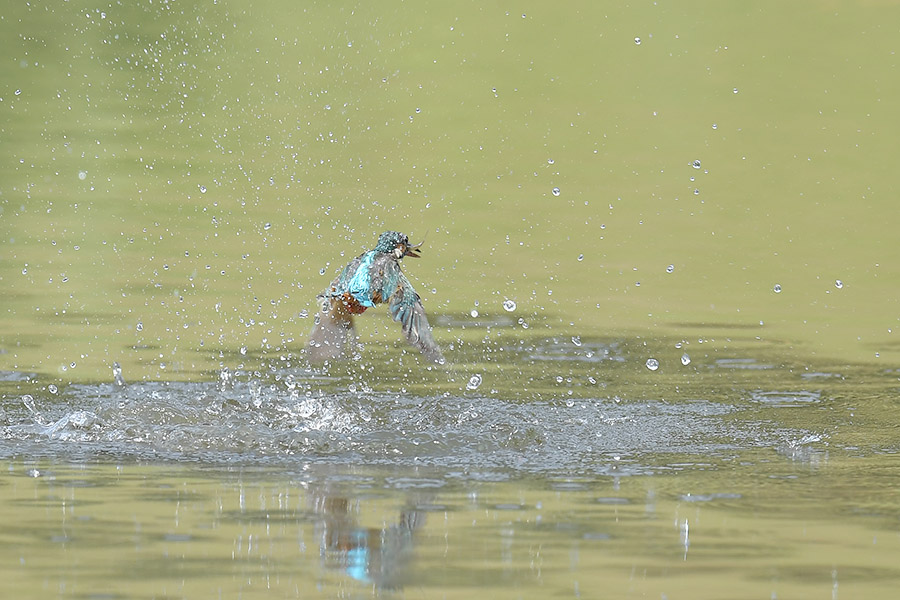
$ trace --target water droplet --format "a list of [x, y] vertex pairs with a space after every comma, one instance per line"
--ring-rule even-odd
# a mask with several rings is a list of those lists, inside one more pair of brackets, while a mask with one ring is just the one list
[[301, 318], [308, 318], [308, 314], [309, 314], [307, 309], [303, 309], [298, 313], [298, 317]]
[[699, 189], [694, 188], [693, 193], [695, 195], [699, 195], [700, 193]]
[[675, 268], [673, 264], [671, 264], [666, 267], [666, 272], [671, 274], [672, 273], [674, 272]]
[[713, 122], [712, 127], [715, 131], [716, 130], [718, 126], [716, 125], [718, 124], [714, 123]]
[[634, 40], [634, 42], [636, 45], [640, 45], [641, 43], [641, 38], [639, 37], [635, 37]]
[[469, 379], [466, 385], [466, 389], [471, 391], [477, 389], [482, 383], [482, 376], [479, 374], [473, 374]]
[[737, 94], [739, 90], [735, 87], [733, 90], [733, 93], [736, 94]]
[[579, 256], [577, 258], [578, 261], [580, 262], [584, 260], [584, 256], [583, 254], [579, 254]]
[[139, 321], [136, 326], [136, 330], [139, 332], [143, 330], [143, 326], [142, 322]]
[[698, 159], [693, 161], [692, 165], [694, 169], [700, 169], [701, 167], [701, 161]]
[[201, 193], [206, 193], [207, 189], [205, 185], [201, 185], [200, 184], [199, 189]]
[[560, 188], [556, 187], [555, 187], [553, 188], [552, 188], [551, 192], [553, 195], [558, 197], [560, 194], [561, 193]]
[[775, 293], [781, 293], [782, 289], [782, 286], [779, 284], [775, 284], [773, 289]]
[[648, 369], [652, 371], [656, 371], [659, 367], [659, 362], [657, 359], [653, 358], [649, 358], [646, 362], [646, 366]]
[[233, 379], [233, 375], [230, 371], [228, 367], [223, 367], [221, 371], [218, 374], [217, 387], [219, 391], [226, 391], [232, 389], [234, 384]]
[[553, 165], [555, 162], [556, 161], [552, 158], [550, 158], [547, 160], [548, 164]]
[[688, 354], [684, 353], [681, 358], [681, 363], [686, 366], [690, 364], [691, 360]]
[[241, 346], [240, 350], [239, 350], [241, 355], [246, 355], [248, 351], [248, 350], [246, 346]]
[[511, 300], [512, 299], [508, 299], [503, 302], [503, 307], [505, 311], [510, 312], [515, 311], [517, 306], [515, 301]]
[[265, 223], [264, 226], [264, 230], [268, 230], [272, 227], [271, 223]]
[[326, 270], [324, 267], [320, 269], [319, 273], [320, 275], [324, 275], [326, 271]]
[[836, 280], [835, 281], [835, 287], [842, 290], [843, 284], [842, 280], [838, 279]]
[[58, 393], [58, 387], [54, 384], [49, 384], [47, 389], [50, 393], [54, 395]]
[[574, 336], [570, 339], [574, 345], [578, 347], [582, 346], [582, 342], [580, 336]]
[[78, 179], [83, 181], [84, 180], [86, 179], [87, 175], [86, 171], [82, 171], [84, 170], [78, 172]]
[[479, 312], [475, 309], [470, 310], [470, 314], [472, 318], [476, 318], [479, 316]]
[[16, 89], [14, 93], [15, 96], [18, 96], [22, 94], [21, 89]]
[[112, 369], [114, 377], [114, 385], [117, 387], [125, 387], [126, 383], [123, 377], [123, 373], [121, 365], [117, 362], [114, 362]]

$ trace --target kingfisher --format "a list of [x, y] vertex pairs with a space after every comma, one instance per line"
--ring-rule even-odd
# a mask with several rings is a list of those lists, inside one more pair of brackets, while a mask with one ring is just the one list
[[380, 235], [375, 248], [363, 253], [351, 261], [331, 283], [326, 290], [317, 296], [321, 304], [308, 345], [309, 356], [316, 361], [339, 357], [355, 336], [353, 317], [379, 304], [388, 303], [392, 319], [401, 323], [403, 333], [409, 343], [418, 349], [428, 360], [443, 364], [444, 358], [433, 336], [420, 298], [401, 269], [400, 261], [405, 257], [419, 258], [422, 244], [411, 245], [407, 236], [395, 231], [386, 231]]

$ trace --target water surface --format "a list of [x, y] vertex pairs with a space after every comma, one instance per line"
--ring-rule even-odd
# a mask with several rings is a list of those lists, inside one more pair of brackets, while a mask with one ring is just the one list
[[[897, 7], [887, 3], [680, 2], [490, 5], [476, 3], [352, 4], [215, 2], [17, 3], [0, 12], [0, 361], [1, 577], [15, 597], [414, 597], [893, 598], [900, 586], [898, 500], [900, 315], [896, 149], [898, 136]], [[401, 342], [398, 329], [383, 312], [369, 311], [358, 323], [362, 346], [347, 364], [309, 365], [302, 356], [317, 292], [386, 228], [427, 238], [422, 259], [403, 266], [422, 298], [448, 363], [427, 366]]]

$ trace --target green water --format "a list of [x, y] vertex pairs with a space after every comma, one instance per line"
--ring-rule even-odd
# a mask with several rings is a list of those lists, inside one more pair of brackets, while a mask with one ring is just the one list
[[[225, 2], [13, 3], [0, 11], [0, 455], [9, 467], [0, 484], [4, 512], [3, 577], [20, 597], [177, 597], [238, 596], [583, 597], [890, 598], [897, 587], [900, 268], [896, 141], [900, 136], [899, 7], [881, 2], [406, 4]], [[368, 311], [357, 324], [364, 347], [357, 362], [310, 370], [301, 353], [312, 324], [316, 293], [387, 228], [425, 239], [423, 258], [403, 266], [421, 296], [449, 364], [430, 368], [409, 352], [385, 311]], [[129, 387], [113, 387], [112, 363], [119, 363]], [[364, 546], [371, 574], [357, 578]]]

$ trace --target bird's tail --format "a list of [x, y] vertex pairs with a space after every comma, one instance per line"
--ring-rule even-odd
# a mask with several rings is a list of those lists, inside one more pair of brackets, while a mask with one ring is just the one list
[[321, 307], [316, 316], [314, 328], [310, 334], [307, 347], [307, 356], [313, 363], [342, 357], [350, 350], [356, 337], [352, 316], [343, 303], [338, 299], [320, 297]]

